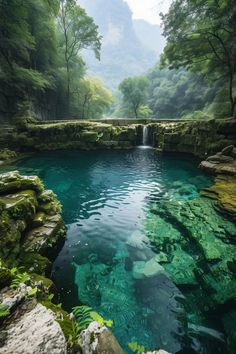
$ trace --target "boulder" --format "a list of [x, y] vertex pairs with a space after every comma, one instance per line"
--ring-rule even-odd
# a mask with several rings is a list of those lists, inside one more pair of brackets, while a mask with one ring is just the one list
[[202, 161], [199, 167], [204, 171], [207, 173], [215, 175], [219, 174], [223, 174], [236, 176], [236, 162], [228, 163], [217, 163], [210, 161]]
[[101, 326], [96, 322], [92, 322], [86, 330], [82, 331], [80, 338], [82, 346], [82, 353], [85, 354], [125, 354], [114, 336], [105, 326]]
[[17, 354], [67, 354], [67, 346], [65, 337], [59, 324], [54, 318], [53, 312], [39, 303], [35, 307], [24, 310], [24, 308], [21, 309], [13, 320], [4, 327], [4, 338], [0, 343], [0, 354], [6, 354], [12, 353]]
[[23, 190], [33, 190], [37, 192], [42, 192], [43, 190], [43, 185], [40, 179], [36, 176], [24, 176], [20, 175], [18, 171], [14, 171], [3, 174], [0, 175], [0, 194], [6, 194], [10, 192], [18, 191]]
[[205, 160], [208, 161], [215, 163], [231, 163], [235, 160], [232, 157], [223, 155], [222, 153], [218, 153], [218, 154], [211, 156], [210, 156]]
[[226, 147], [220, 152], [224, 155], [229, 156], [230, 156], [234, 148], [234, 146], [232, 145], [230, 145]]

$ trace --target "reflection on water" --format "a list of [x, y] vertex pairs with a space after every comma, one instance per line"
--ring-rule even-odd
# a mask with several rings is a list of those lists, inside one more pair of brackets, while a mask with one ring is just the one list
[[[69, 310], [80, 303], [90, 305], [106, 319], [112, 319], [114, 323], [113, 330], [124, 349], [128, 353], [127, 342], [137, 342], [149, 349], [162, 348], [173, 353], [225, 353], [224, 343], [217, 322], [208, 317], [202, 322], [203, 317], [199, 316], [198, 323], [190, 321], [185, 295], [173, 282], [163, 266], [168, 260], [164, 252], [158, 254], [155, 248], [150, 242], [146, 228], [148, 215], [153, 204], [163, 201], [188, 201], [198, 196], [199, 189], [211, 184], [210, 180], [203, 176], [197, 168], [197, 162], [185, 157], [163, 156], [150, 149], [136, 149], [131, 151], [75, 152], [57, 152], [49, 154], [42, 154], [18, 163], [17, 167], [22, 172], [29, 174], [37, 172], [44, 181], [47, 187], [53, 189], [62, 203], [64, 216], [68, 229], [67, 238], [64, 247], [55, 262], [53, 272], [55, 283], [60, 291], [63, 304]], [[172, 230], [167, 221], [161, 230]], [[195, 297], [190, 306], [198, 306]], [[184, 235], [176, 233], [177, 240]], [[191, 287], [186, 290], [191, 293]]]

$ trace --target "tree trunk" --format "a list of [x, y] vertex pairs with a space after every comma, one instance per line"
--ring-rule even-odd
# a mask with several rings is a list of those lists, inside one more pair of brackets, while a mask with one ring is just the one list
[[69, 114], [70, 102], [70, 80], [69, 65], [68, 60], [66, 63], [67, 80], [67, 92], [66, 96], [67, 106], [67, 110]]

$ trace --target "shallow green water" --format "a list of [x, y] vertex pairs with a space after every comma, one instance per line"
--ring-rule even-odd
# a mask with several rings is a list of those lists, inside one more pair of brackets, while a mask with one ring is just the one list
[[[221, 325], [212, 315], [202, 313], [198, 306], [204, 296], [198, 287], [186, 284], [186, 287], [177, 287], [165, 272], [156, 270], [155, 256], [159, 253], [164, 257], [178, 248], [178, 242], [184, 247], [179, 250], [192, 259], [199, 257], [195, 243], [186, 243], [180, 230], [174, 231], [173, 225], [169, 221], [152, 213], [153, 206], [168, 201], [179, 202], [191, 200], [197, 197], [200, 188], [211, 185], [211, 181], [200, 173], [197, 167], [198, 162], [192, 158], [173, 155], [162, 156], [150, 149], [137, 149], [130, 151], [60, 152], [40, 154], [17, 163], [15, 167], [25, 174], [38, 174], [43, 180], [47, 188], [51, 188], [57, 195], [63, 206], [63, 216], [68, 228], [67, 239], [63, 248], [54, 264], [53, 277], [60, 292], [63, 305], [70, 311], [72, 307], [81, 303], [90, 305], [106, 319], [112, 319], [114, 323], [113, 330], [124, 349], [128, 353], [127, 342], [137, 342], [149, 349], [162, 348], [173, 353], [222, 353], [226, 353]], [[167, 237], [170, 241], [159, 247], [152, 239], [156, 226], [161, 237]], [[150, 260], [145, 278], [140, 273], [140, 269]], [[168, 268], [168, 262], [162, 260], [161, 264]]]

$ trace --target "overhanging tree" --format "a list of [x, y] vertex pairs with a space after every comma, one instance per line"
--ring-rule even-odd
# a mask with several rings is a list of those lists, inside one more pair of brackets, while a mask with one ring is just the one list
[[167, 39], [167, 43], [162, 58], [162, 64], [174, 68], [184, 67], [191, 70], [201, 72], [209, 79], [213, 81], [224, 78], [228, 83], [228, 95], [230, 103], [230, 111], [231, 115], [235, 115], [236, 99], [234, 90], [235, 86], [236, 66], [236, 5], [235, 0], [175, 0], [172, 4], [168, 13], [162, 16], [164, 27], [164, 34]]

